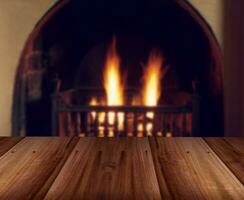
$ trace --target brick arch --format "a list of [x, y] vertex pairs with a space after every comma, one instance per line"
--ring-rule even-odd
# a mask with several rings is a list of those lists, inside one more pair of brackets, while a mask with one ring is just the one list
[[23, 97], [26, 89], [26, 84], [24, 80], [25, 75], [27, 72], [29, 64], [29, 62], [32, 56], [36, 52], [33, 52], [33, 47], [34, 43], [37, 38], [39, 33], [47, 22], [51, 19], [66, 5], [71, 1], [69, 0], [62, 0], [64, 1], [59, 1], [51, 7], [37, 23], [32, 31], [29, 36], [26, 42], [20, 58], [15, 77], [14, 90], [13, 98], [12, 113], [12, 134], [17, 136], [21, 135], [25, 135], [25, 126], [24, 124], [26, 120], [25, 117], [25, 98]]

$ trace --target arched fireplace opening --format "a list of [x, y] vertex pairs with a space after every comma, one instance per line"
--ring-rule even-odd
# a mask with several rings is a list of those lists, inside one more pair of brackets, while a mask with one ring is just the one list
[[223, 98], [222, 75], [222, 56], [216, 40], [211, 30], [206, 23], [190, 5], [184, 1], [161, 1], [157, 0], [151, 1], [121, 1], [117, 2], [111, 1], [92, 1], [86, 2], [75, 0], [66, 0], [58, 3], [43, 17], [31, 33], [21, 57], [16, 77], [13, 110], [13, 132], [17, 135], [51, 135], [52, 121], [51, 115], [52, 109], [51, 95], [56, 92], [58, 79], [60, 84], [59, 90], [63, 92], [72, 89], [78, 89], [82, 87], [102, 87], [103, 73], [107, 49], [113, 37], [116, 36], [117, 50], [121, 59], [121, 69], [127, 73], [126, 86], [131, 87], [140, 87], [142, 75], [142, 63], [146, 63], [151, 49], [159, 49], [163, 56], [165, 65], [169, 66], [167, 74], [161, 82], [163, 101], [170, 105], [178, 104], [187, 100], [187, 94], [193, 94], [192, 83], [196, 80], [199, 84], [198, 91], [201, 98], [200, 107], [200, 125], [198, 135], [213, 136], [223, 135]]

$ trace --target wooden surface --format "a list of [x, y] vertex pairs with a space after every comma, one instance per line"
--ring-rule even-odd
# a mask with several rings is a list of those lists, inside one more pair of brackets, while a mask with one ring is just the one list
[[0, 138], [0, 199], [215, 199], [244, 199], [244, 138], [156, 138], [152, 137], [146, 138], [81, 138], [56, 137], [52, 138]]
[[236, 138], [227, 138], [229, 139], [223, 138], [205, 138], [205, 140], [208, 144], [215, 152], [219, 157], [229, 168], [244, 185], [244, 139]]

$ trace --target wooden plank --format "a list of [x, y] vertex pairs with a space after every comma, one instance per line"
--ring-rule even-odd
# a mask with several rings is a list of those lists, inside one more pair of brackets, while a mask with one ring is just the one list
[[[156, 173], [159, 180], [165, 179], [169, 190], [174, 199], [216, 199], [214, 200], [223, 199], [244, 199], [244, 188], [240, 181], [236, 177], [201, 138], [149, 138], [151, 148], [155, 165]], [[164, 190], [165, 185], [161, 185], [161, 182], [159, 181], [161, 191]]]
[[208, 144], [215, 152], [219, 157], [229, 168], [238, 178], [242, 183], [243, 185], [244, 183], [244, 138], [232, 137], [234, 138], [204, 138], [205, 140]]
[[8, 151], [21, 140], [24, 138], [21, 137], [0, 137], [0, 157], [6, 153]]
[[54, 183], [47, 194], [45, 199], [110, 199], [161, 199], [159, 188], [154, 168], [149, 145], [147, 138], [138, 138], [133, 137], [129, 138], [81, 138], [79, 142], [68, 159]]
[[[34, 197], [38, 194], [39, 197], [44, 196], [52, 183], [48, 177], [52, 177], [52, 173], [57, 171], [57, 167], [59, 164], [65, 157], [66, 153], [69, 149], [74, 147], [76, 143], [73, 142], [74, 138], [62, 138], [54, 137], [52, 138], [25, 138], [22, 140], [0, 158], [0, 199], [37, 199]], [[44, 194], [37, 193], [41, 190]], [[45, 184], [49, 184], [49, 186]]]

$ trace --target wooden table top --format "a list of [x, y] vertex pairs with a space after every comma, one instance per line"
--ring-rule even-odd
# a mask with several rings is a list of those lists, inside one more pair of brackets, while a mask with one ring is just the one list
[[145, 138], [87, 138], [65, 137], [27, 137], [23, 138], [0, 138], [0, 199], [97, 199], [215, 199], [235, 199], [239, 200], [244, 199], [244, 138], [157, 138], [153, 137]]

